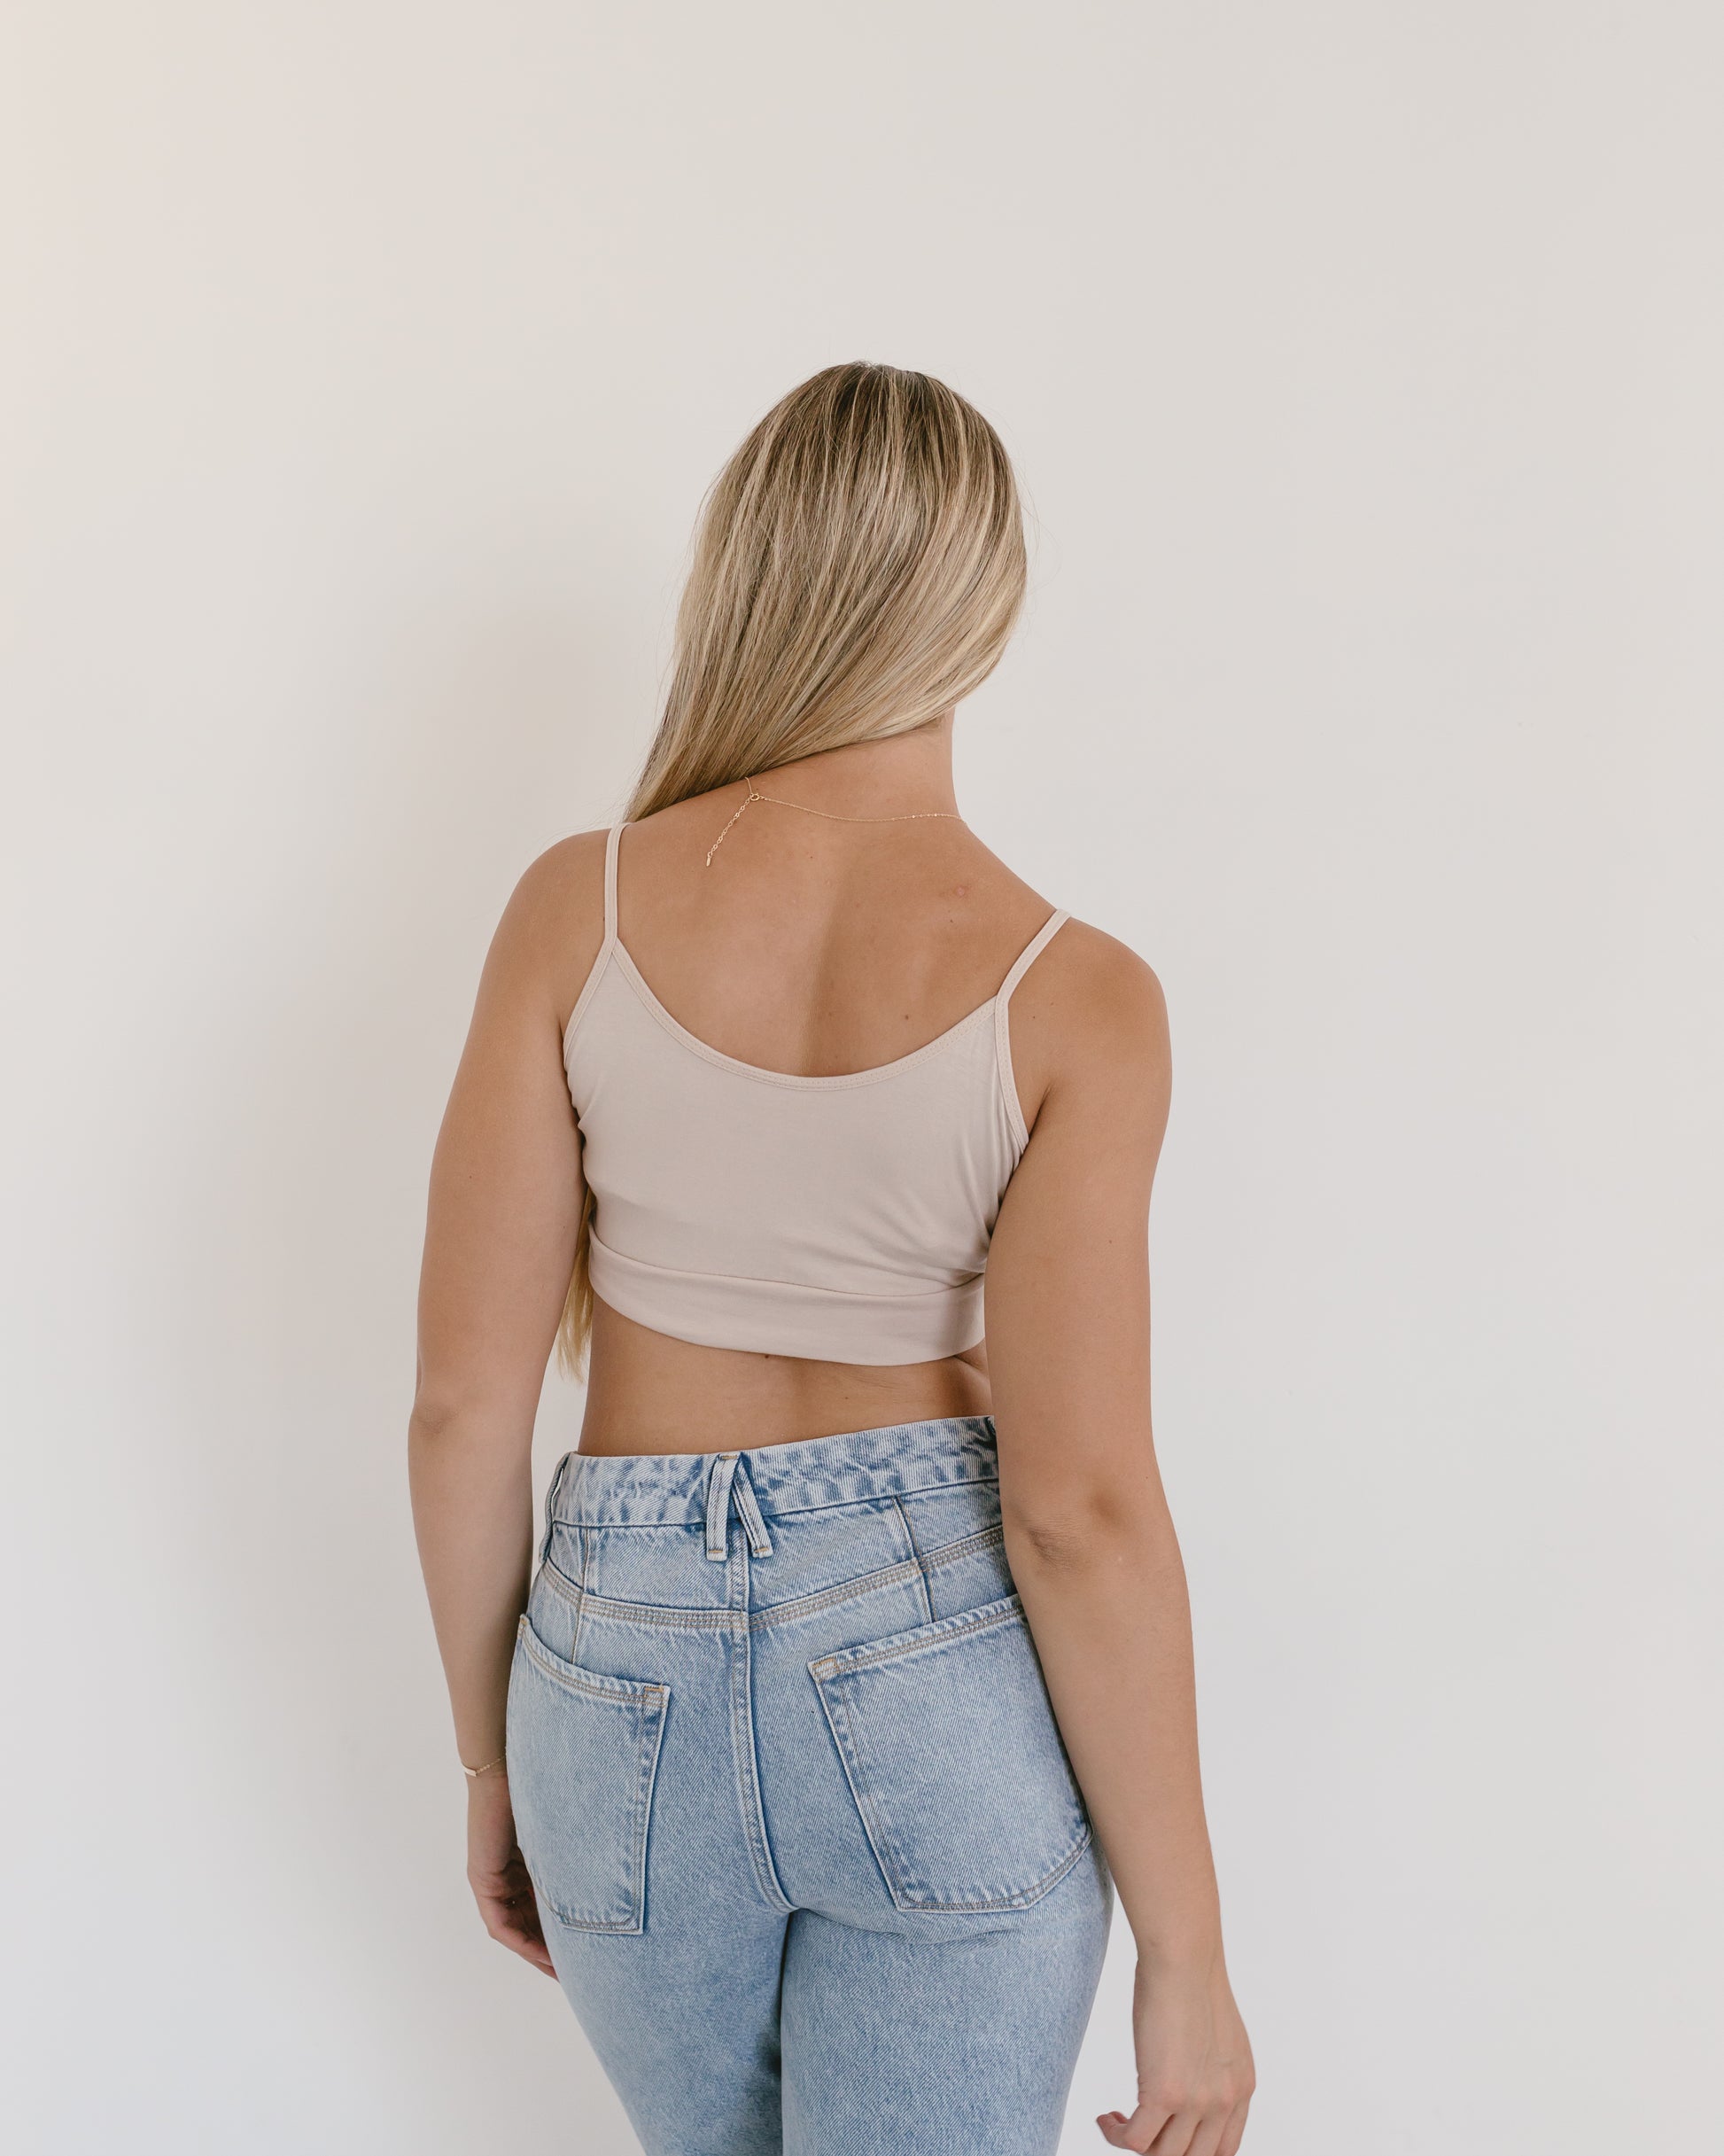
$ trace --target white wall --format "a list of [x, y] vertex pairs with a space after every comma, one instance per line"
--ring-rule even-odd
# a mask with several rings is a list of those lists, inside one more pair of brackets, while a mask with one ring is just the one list
[[[625, 2152], [633, 2144], [559, 1995], [482, 1938], [462, 1880], [462, 1794], [412, 1548], [402, 1462], [423, 1179], [485, 943], [514, 877], [541, 846], [613, 811], [648, 734], [684, 542], [700, 491], [748, 423], [814, 367], [859, 354], [933, 370], [979, 401], [1008, 438], [1040, 519], [1034, 610], [1007, 665], [961, 718], [961, 798], [978, 828], [1047, 893], [1148, 954], [1169, 993], [1178, 1075], [1156, 1222], [1159, 1429], [1194, 1585], [1208, 1786], [1237, 1983], [1258, 2048], [1257, 2156], [1590, 2155], [1701, 2145], [1716, 2102], [1699, 2069], [1719, 2002], [1720, 871], [1724, 323], [1716, 9], [1673, 4], [790, 5], [13, 0], [0, 75], [4, 426], [6, 1499], [11, 2002], [29, 2151], [447, 2156], [517, 2144]], [[1075, 2089], [1070, 2150], [1130, 2089], [1124, 1926]], [[552, 1385], [540, 1469], [572, 1438], [578, 1397]]]

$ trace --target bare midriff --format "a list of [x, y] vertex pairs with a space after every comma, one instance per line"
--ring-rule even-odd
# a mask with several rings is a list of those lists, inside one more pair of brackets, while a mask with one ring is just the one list
[[641, 1326], [595, 1301], [586, 1402], [579, 1450], [599, 1454], [695, 1453], [761, 1446], [914, 1421], [988, 1414], [991, 1398], [983, 1343], [962, 1354], [913, 1365], [878, 1366], [827, 1362], [695, 1345]]

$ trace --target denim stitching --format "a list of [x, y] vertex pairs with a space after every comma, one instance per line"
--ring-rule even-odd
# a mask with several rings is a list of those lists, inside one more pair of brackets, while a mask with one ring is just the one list
[[730, 1697], [733, 1773], [736, 1783], [742, 1825], [757, 1888], [768, 1906], [788, 1913], [793, 1905], [783, 1894], [767, 1835], [759, 1793], [753, 1716], [752, 1655], [748, 1602], [751, 1584], [751, 1561], [746, 1536], [742, 1536], [727, 1566], [727, 1590], [731, 1598], [728, 1615], [734, 1619], [726, 1652]]
[[[1092, 1840], [1093, 1825], [1083, 1813], [1076, 1841], [1043, 1878], [982, 1901], [952, 1902], [914, 1898], [917, 1890], [907, 1881], [890, 1850], [886, 1817], [871, 1794], [866, 1794], [858, 1782], [866, 1779], [866, 1770], [856, 1727], [835, 1697], [828, 1702], [824, 1684], [818, 1687], [838, 1742], [841, 1763], [866, 1833], [897, 1907], [909, 1914], [982, 1913], [1029, 1906], [1047, 1894], [1068, 1874]], [[853, 1755], [856, 1771], [850, 1771]]]
[[[1062, 1880], [1093, 1840], [1093, 1825], [1079, 1796], [1079, 1830], [1074, 1844], [1042, 1878], [984, 1900], [960, 1902], [934, 1900], [935, 1888], [924, 1889], [924, 1898], [915, 1898], [918, 1889], [906, 1880], [891, 1849], [887, 1817], [872, 1794], [864, 1789], [868, 1776], [858, 1730], [836, 1692], [835, 1684], [857, 1669], [889, 1662], [928, 1642], [917, 1641], [877, 1657], [846, 1659], [840, 1669], [837, 1656], [818, 1656], [809, 1667], [834, 1734], [848, 1785], [895, 1904], [907, 1914], [977, 1913], [1031, 1906]], [[1006, 1611], [974, 1625], [958, 1624], [936, 1636], [941, 1643], [1006, 1622], [1013, 1613]], [[828, 1693], [827, 1680], [833, 1680], [835, 1688]]]
[[1047, 1877], [1002, 1899], [960, 1903], [936, 1902], [907, 1902], [898, 1904], [908, 1913], [923, 1914], [974, 1913], [1030, 1906], [1056, 1887], [1079, 1860], [1092, 1838], [1092, 1829], [1086, 1825], [1075, 1846]]
[[540, 1547], [540, 1563], [547, 1562], [558, 1520], [555, 1507], [560, 1490], [573, 1454], [565, 1454], [558, 1463], [546, 1494], [544, 1511], [545, 1522]]
[[922, 1561], [922, 1555], [917, 1542], [913, 1528], [905, 1509], [901, 1498], [894, 1494], [892, 1501], [897, 1512], [920, 1575], [923, 1599], [928, 1620], [931, 1623], [936, 1617], [930, 1589], [928, 1566]]
[[[633, 1726], [633, 1739], [640, 1759], [633, 1805], [633, 1840], [627, 1885], [631, 1912], [626, 1919], [613, 1921], [580, 1917], [563, 1909], [541, 1880], [534, 1877], [534, 1889], [565, 1928], [616, 1934], [643, 1933], [645, 1926], [645, 1863], [652, 1795], [660, 1755], [670, 1688], [656, 1683], [645, 1684], [631, 1693], [614, 1691], [562, 1670], [538, 1643], [524, 1614], [517, 1625], [518, 1641], [547, 1679], [565, 1688], [629, 1710]], [[610, 1679], [610, 1685], [622, 1685], [626, 1680]]]
[[[873, 1505], [889, 1496], [912, 1497], [955, 1489], [998, 1487], [999, 1479], [997, 1474], [963, 1475], [919, 1483], [895, 1492], [873, 1489], [812, 1502], [763, 1509], [769, 1520], [792, 1519], [831, 1510]], [[703, 1498], [695, 1510], [673, 1514], [659, 1514], [635, 1521], [604, 1516], [584, 1522], [610, 1531], [659, 1528], [695, 1523], [704, 1519]], [[559, 1517], [559, 1522], [569, 1527], [582, 1523], [578, 1518]]]
[[579, 1651], [586, 1612], [586, 1584], [588, 1564], [587, 1529], [579, 1526], [575, 1530], [577, 1536], [579, 1564], [579, 1592], [574, 1606], [574, 1634], [569, 1659], [571, 1662], [579, 1662]]
[[851, 1670], [886, 1662], [969, 1634], [1024, 1619], [1021, 1598], [1014, 1590], [1009, 1596], [946, 1619], [934, 1621], [935, 1627], [912, 1628], [916, 1636], [889, 1646], [867, 1645], [817, 1657], [814, 1667], [824, 1676], [843, 1675]]
[[540, 1642], [524, 1615], [516, 1627], [519, 1642], [548, 1678], [571, 1690], [617, 1704], [640, 1707], [648, 1695], [665, 1695], [668, 1688], [661, 1685], [611, 1678], [601, 1681], [597, 1674], [566, 1669]]
[[[872, 1794], [866, 1792], [866, 1771], [855, 1725], [835, 1694], [828, 1708], [828, 1720], [843, 1725], [843, 1734], [839, 1747], [847, 1779], [867, 1835], [895, 1903], [905, 1908], [906, 1890], [884, 1833], [885, 1822]], [[827, 1697], [824, 1684], [818, 1685], [824, 1704]], [[850, 1760], [855, 1759], [855, 1772], [851, 1771]]]
[[912, 1579], [920, 1571], [947, 1565], [1004, 1542], [1003, 1528], [995, 1524], [923, 1554], [920, 1564], [908, 1560], [836, 1586], [756, 1612], [738, 1613], [728, 1608], [687, 1609], [614, 1599], [586, 1591], [548, 1560], [543, 1568], [547, 1584], [567, 1602], [590, 1605], [592, 1615], [617, 1622], [687, 1629], [734, 1629], [738, 1614], [745, 1614], [748, 1630], [755, 1630], [820, 1613], [824, 1609]]
[[911, 1576], [913, 1569], [928, 1571], [956, 1562], [968, 1556], [1004, 1544], [1004, 1529], [1000, 1524], [993, 1524], [923, 1553], [915, 1567], [907, 1560], [879, 1575], [864, 1575], [859, 1581], [843, 1584], [780, 1605], [776, 1605], [760, 1613], [760, 1623], [771, 1623], [807, 1614], [817, 1614], [819, 1609], [850, 1598], [856, 1592], [869, 1592], [875, 1583], [896, 1584]]
[[640, 1717], [642, 1723], [641, 1770], [637, 1789], [636, 1809], [638, 1820], [633, 1882], [633, 1922], [630, 1929], [643, 1934], [646, 1926], [646, 1860], [652, 1795], [664, 1732], [668, 1690], [661, 1687], [653, 1709], [657, 1718], [650, 1743], [646, 1742], [645, 1718], [648, 1710], [643, 1701]]

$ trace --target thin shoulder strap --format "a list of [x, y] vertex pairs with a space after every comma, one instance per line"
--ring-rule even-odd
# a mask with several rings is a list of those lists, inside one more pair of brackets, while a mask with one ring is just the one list
[[604, 869], [604, 938], [569, 1018], [563, 1035], [565, 1053], [606, 969], [607, 963], [618, 941], [617, 875], [618, 843], [622, 824], [615, 824], [608, 830]]
[[1007, 1002], [1024, 975], [1057, 931], [1070, 916], [1065, 910], [1056, 910], [1021, 953], [1007, 974], [998, 992], [1000, 1004]]
[[1029, 1143], [1029, 1134], [1017, 1090], [1011, 1053], [1009, 1018], [1010, 998], [1024, 975], [1070, 915], [1064, 909], [1054, 912], [1014, 961], [996, 995], [994, 1006], [997, 1070], [1003, 1101], [1018, 1151], [1021, 1155]]
[[604, 919], [605, 946], [607, 949], [617, 940], [618, 930], [617, 874], [620, 833], [624, 824], [619, 822], [610, 826], [607, 838], [604, 881]]

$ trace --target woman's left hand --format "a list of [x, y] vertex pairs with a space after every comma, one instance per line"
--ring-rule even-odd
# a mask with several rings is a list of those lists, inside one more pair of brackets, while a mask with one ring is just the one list
[[487, 1932], [493, 1939], [554, 1979], [556, 1973], [546, 1945], [533, 1889], [517, 1841], [506, 1771], [481, 1775], [469, 1782], [468, 1831], [468, 1878]]

